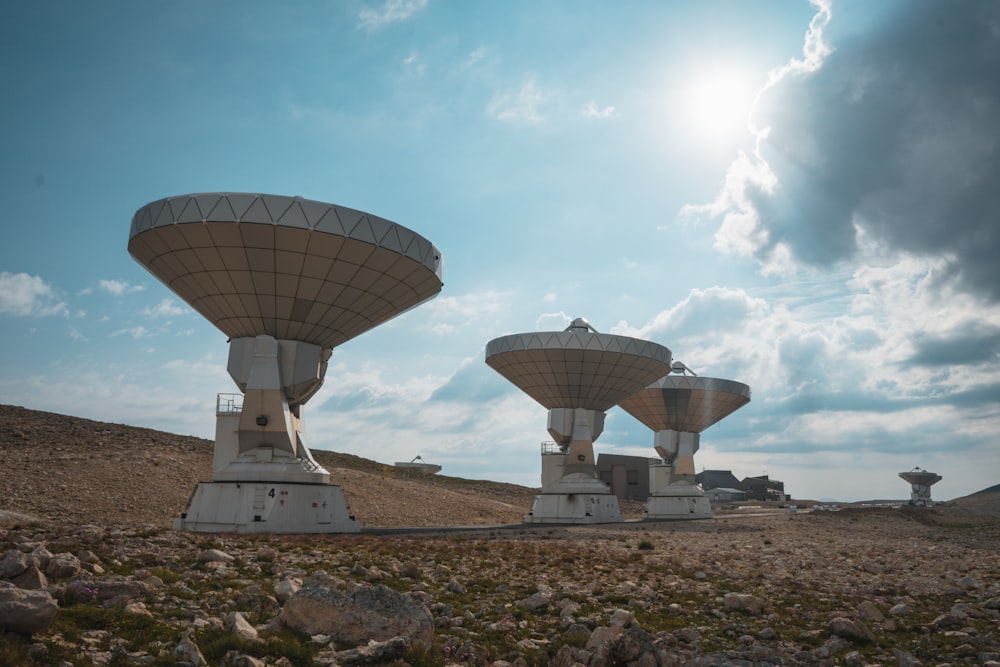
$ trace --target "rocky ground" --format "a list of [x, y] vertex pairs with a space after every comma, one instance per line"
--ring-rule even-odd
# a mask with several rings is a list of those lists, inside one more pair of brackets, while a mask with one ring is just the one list
[[[198, 477], [211, 463], [208, 442], [5, 407], [0, 412], [0, 511], [0, 622], [8, 625], [0, 641], [0, 665], [128, 665], [503, 664], [608, 665], [1000, 665], [1000, 493], [983, 493], [933, 508], [847, 508], [837, 512], [777, 512], [693, 522], [637, 522], [597, 527], [486, 527], [519, 521], [531, 499], [527, 488], [450, 479], [410, 480], [364, 459], [338, 473], [354, 510], [367, 527], [417, 523], [393, 513], [408, 502], [363, 507], [350, 484], [433, 504], [432, 523], [478, 524], [484, 527], [332, 536], [247, 536], [192, 534], [168, 529]], [[147, 467], [171, 481], [116, 482], [99, 451], [120, 462], [115, 471]]]

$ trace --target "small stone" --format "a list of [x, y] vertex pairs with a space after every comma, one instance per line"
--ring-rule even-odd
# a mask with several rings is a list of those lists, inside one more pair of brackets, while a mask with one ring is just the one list
[[939, 616], [932, 621], [931, 625], [937, 629], [950, 628], [959, 628], [963, 626], [968, 619], [968, 615], [961, 611], [954, 609]]
[[911, 613], [911, 609], [906, 603], [900, 603], [893, 606], [889, 611], [889, 616], [900, 616], [907, 615]]
[[896, 659], [898, 667], [920, 667], [921, 665], [920, 661], [913, 655], [905, 651], [893, 647], [893, 653]]
[[835, 636], [852, 641], [869, 642], [874, 640], [874, 636], [868, 627], [859, 621], [854, 620], [841, 617], [838, 617], [831, 620], [828, 626], [828, 632]]
[[245, 618], [240, 612], [235, 611], [229, 613], [226, 619], [225, 626], [225, 630], [239, 638], [251, 642], [256, 642], [260, 640], [257, 630]]
[[613, 628], [617, 627], [626, 628], [635, 624], [635, 616], [631, 611], [620, 609], [616, 609], [612, 614], [610, 620], [610, 626]]
[[723, 598], [725, 608], [729, 611], [736, 611], [751, 615], [758, 615], [763, 612], [764, 603], [761, 599], [749, 594], [727, 593]]
[[885, 620], [885, 617], [875, 604], [870, 601], [866, 600], [859, 605], [858, 610], [859, 618], [863, 621], [874, 623], [879, 623]]
[[278, 558], [278, 551], [271, 547], [263, 547], [257, 550], [256, 560], [260, 562], [264, 562], [268, 563], [273, 562]]
[[76, 575], [82, 571], [82, 565], [80, 560], [72, 554], [68, 553], [60, 553], [50, 557], [44, 572], [49, 576], [55, 579], [67, 579]]
[[422, 576], [421, 568], [414, 560], [407, 560], [400, 565], [399, 572], [400, 576], [412, 579], [420, 579]]
[[548, 607], [550, 602], [549, 596], [541, 592], [537, 592], [526, 598], [521, 600], [516, 603], [516, 606], [521, 609], [531, 612], [536, 613], [540, 612]]
[[144, 603], [140, 601], [128, 602], [124, 607], [124, 612], [129, 614], [151, 618], [154, 616], [148, 609]]
[[203, 563], [221, 563], [226, 564], [234, 562], [234, 557], [218, 549], [213, 548], [202, 551], [198, 557], [198, 562]]
[[196, 667], [207, 665], [206, 661], [198, 646], [186, 635], [177, 645], [173, 651], [173, 655], [178, 661], [182, 661]]

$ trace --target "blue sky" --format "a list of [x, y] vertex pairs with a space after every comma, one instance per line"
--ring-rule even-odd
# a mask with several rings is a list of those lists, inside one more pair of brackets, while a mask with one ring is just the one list
[[[305, 408], [308, 444], [390, 462], [421, 456], [454, 475], [538, 485], [546, 412], [484, 364], [485, 342], [506, 333], [560, 329], [584, 316], [600, 331], [654, 339], [701, 375], [738, 380], [753, 387], [753, 402], [704, 434], [696, 466], [780, 478], [793, 496], [847, 500], [909, 496], [897, 473], [918, 466], [943, 474], [933, 496], [947, 500], [1000, 482], [1000, 169], [1000, 5], [988, 2], [596, 2], [381, 0], [328, 3], [18, 3], [2, 9], [1, 108], [0, 403], [212, 438], [215, 393], [236, 390], [225, 371], [226, 338], [133, 261], [126, 250], [131, 215], [150, 200], [192, 192], [237, 191], [298, 195], [364, 210], [412, 228], [443, 250], [445, 287], [437, 298], [335, 349], [324, 387]], [[618, 408], [611, 410], [596, 451], [653, 456], [651, 432]]]

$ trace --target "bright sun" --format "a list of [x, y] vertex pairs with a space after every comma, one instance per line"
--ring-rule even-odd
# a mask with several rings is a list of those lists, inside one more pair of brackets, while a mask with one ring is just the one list
[[754, 92], [751, 76], [737, 69], [716, 68], [692, 71], [681, 85], [679, 103], [680, 121], [686, 132], [692, 132], [699, 141], [713, 140], [723, 142], [742, 136], [746, 131], [747, 118], [752, 104]]

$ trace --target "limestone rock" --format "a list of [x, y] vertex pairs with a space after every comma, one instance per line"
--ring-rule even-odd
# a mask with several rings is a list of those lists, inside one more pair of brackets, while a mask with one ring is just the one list
[[80, 573], [82, 569], [81, 561], [75, 556], [69, 553], [59, 553], [48, 559], [47, 565], [44, 569], [46, 575], [55, 579], [67, 579]]
[[521, 609], [531, 612], [536, 613], [540, 612], [547, 608], [550, 602], [550, 597], [542, 592], [537, 592], [526, 598], [518, 601], [516, 606]]
[[258, 633], [255, 627], [249, 623], [243, 615], [237, 611], [229, 613], [226, 619], [225, 626], [225, 630], [239, 638], [251, 642], [256, 642], [260, 640]]
[[302, 588], [301, 582], [290, 578], [281, 580], [273, 585], [273, 592], [278, 601], [284, 604], [297, 592]]
[[392, 590], [383, 585], [360, 586], [348, 591], [310, 585], [306, 585], [289, 599], [276, 619], [276, 623], [309, 635], [327, 634], [336, 642], [360, 645], [370, 640], [387, 641], [397, 636], [407, 636], [414, 646], [429, 649], [433, 640], [434, 621], [427, 607], [408, 596]]
[[952, 610], [935, 618], [932, 624], [936, 629], [953, 628], [957, 628], [961, 627], [965, 624], [969, 617], [968, 615], [960, 610], [952, 609]]
[[875, 604], [868, 600], [864, 600], [858, 607], [858, 613], [860, 620], [868, 622], [879, 623], [885, 620], [885, 617]]
[[186, 667], [200, 667], [208, 664], [196, 643], [188, 636], [184, 636], [173, 651], [173, 655], [177, 660], [178, 665], [182, 664]]
[[422, 576], [421, 568], [414, 560], [407, 560], [402, 563], [399, 568], [399, 573], [401, 577], [416, 579], [420, 579]]
[[23, 590], [7, 582], [0, 582], [0, 628], [16, 633], [28, 635], [42, 631], [49, 627], [55, 619], [58, 607], [56, 602], [48, 592], [40, 590]]
[[10, 580], [26, 571], [32, 564], [32, 560], [30, 556], [17, 550], [13, 549], [7, 551], [0, 563], [0, 579]]
[[723, 602], [727, 611], [735, 611], [751, 615], [758, 615], [762, 613], [764, 608], [764, 603], [761, 599], [749, 594], [727, 593], [723, 598]]
[[28, 590], [38, 590], [46, 588], [48, 585], [47, 577], [35, 566], [33, 560], [30, 566], [22, 573], [11, 579], [11, 582], [20, 588]]
[[39, 570], [45, 571], [52, 556], [52, 554], [44, 545], [39, 545], [33, 549], [30, 555], [34, 561]]
[[202, 551], [198, 557], [198, 562], [203, 563], [222, 563], [226, 564], [234, 562], [234, 557], [218, 549], [213, 548]]
[[124, 604], [133, 599], [141, 597], [151, 591], [150, 587], [144, 582], [118, 575], [111, 575], [97, 579], [90, 579], [88, 574], [87, 578], [81, 577], [72, 580], [67, 584], [66, 591], [79, 599], [88, 599], [112, 604]]
[[874, 636], [869, 628], [859, 621], [842, 617], [838, 617], [831, 620], [828, 626], [828, 632], [834, 636], [849, 640], [853, 642], [869, 642], [874, 640]]
[[336, 665], [358, 665], [378, 663], [382, 663], [400, 658], [410, 647], [410, 639], [404, 636], [397, 636], [383, 642], [372, 640], [362, 647], [336, 652], [333, 656]]

